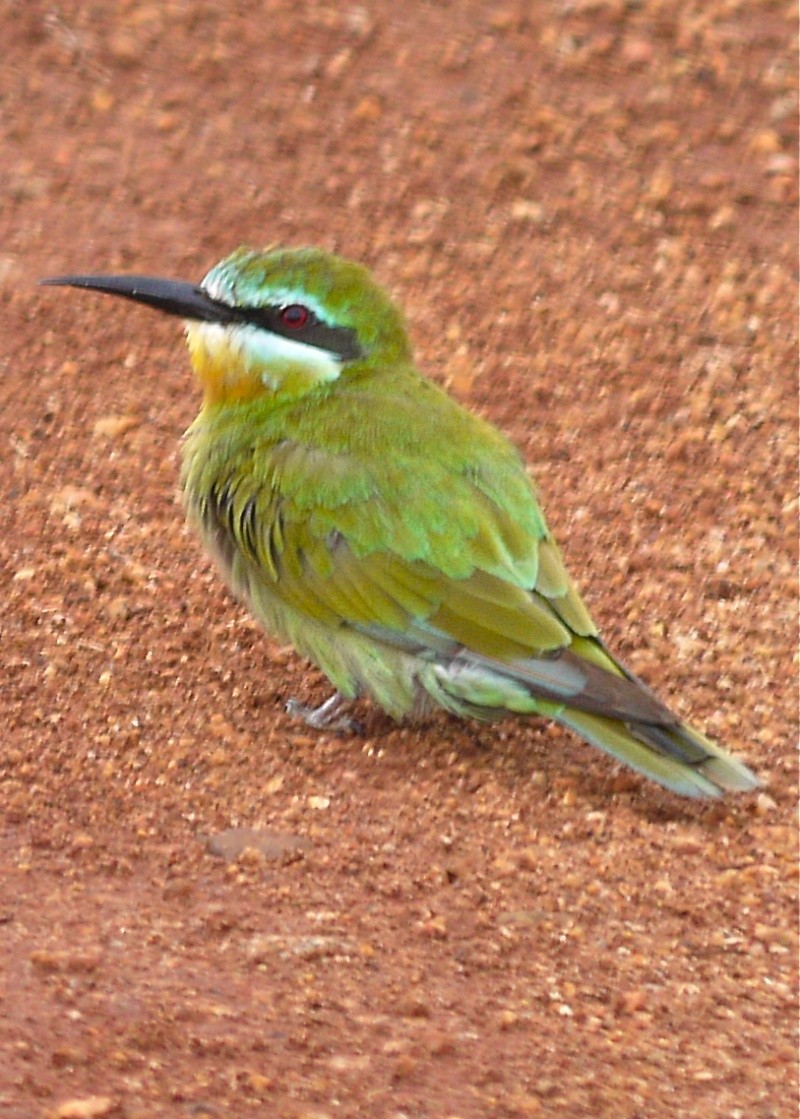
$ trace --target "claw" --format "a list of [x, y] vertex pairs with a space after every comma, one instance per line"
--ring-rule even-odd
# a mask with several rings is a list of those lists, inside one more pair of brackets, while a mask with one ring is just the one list
[[308, 726], [320, 730], [330, 730], [348, 734], [363, 734], [363, 726], [357, 721], [344, 714], [340, 714], [341, 709], [347, 706], [348, 702], [340, 693], [336, 692], [318, 707], [301, 704], [298, 700], [290, 699], [286, 704], [286, 710], [290, 715], [301, 718]]

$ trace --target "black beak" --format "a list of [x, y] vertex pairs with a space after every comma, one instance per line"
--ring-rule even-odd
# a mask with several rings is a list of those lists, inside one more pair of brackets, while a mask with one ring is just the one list
[[83, 288], [121, 297], [150, 306], [166, 313], [190, 320], [224, 324], [242, 321], [242, 316], [235, 308], [211, 298], [202, 287], [186, 282], [139, 275], [68, 275], [41, 280], [41, 285], [68, 286]]

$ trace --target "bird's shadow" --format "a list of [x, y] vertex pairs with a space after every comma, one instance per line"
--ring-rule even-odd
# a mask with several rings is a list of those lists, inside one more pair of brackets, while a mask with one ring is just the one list
[[[700, 825], [713, 829], [725, 818], [740, 811], [730, 797], [711, 800], [682, 797], [605, 757], [564, 730], [548, 730], [552, 723], [529, 721], [524, 743], [520, 743], [520, 723], [512, 718], [491, 723], [464, 720], [444, 712], [431, 712], [417, 719], [396, 720], [367, 700], [358, 700], [347, 706], [348, 720], [340, 724], [309, 732], [332, 736], [341, 741], [371, 741], [391, 758], [444, 773], [467, 762], [477, 767], [481, 777], [489, 777], [508, 790], [510, 800], [518, 797], [527, 784], [531, 790], [531, 797], [546, 803], [562, 796], [567, 782], [589, 811], [601, 812], [623, 805], [645, 822], [661, 826], [672, 823]], [[553, 737], [556, 732], [559, 739], [557, 751]]]

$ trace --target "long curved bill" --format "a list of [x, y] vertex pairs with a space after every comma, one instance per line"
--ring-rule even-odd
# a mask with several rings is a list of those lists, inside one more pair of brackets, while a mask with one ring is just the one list
[[140, 275], [67, 275], [40, 280], [40, 284], [47, 286], [68, 286], [87, 289], [125, 298], [152, 307], [168, 314], [190, 320], [225, 324], [240, 321], [241, 317], [234, 308], [212, 299], [204, 289], [198, 285], [187, 282]]

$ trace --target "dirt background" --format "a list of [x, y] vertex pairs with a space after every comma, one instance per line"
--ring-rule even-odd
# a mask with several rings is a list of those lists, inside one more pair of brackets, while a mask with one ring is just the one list
[[[3, 0], [0, 145], [2, 732], [0, 739], [0, 1113], [7, 1119], [254, 1115], [295, 1119], [567, 1116], [765, 1119], [796, 1115], [795, 648], [797, 124], [794, 3], [727, 0], [347, 3]], [[611, 645], [681, 710], [749, 760], [766, 781], [763, 793], [710, 806], [687, 803], [625, 772], [563, 731], [535, 721], [483, 730], [442, 716], [419, 728], [396, 727], [364, 705], [364, 738], [311, 734], [283, 712], [288, 697], [323, 700], [326, 682], [255, 629], [185, 531], [175, 497], [178, 441], [198, 405], [177, 323], [111, 299], [35, 287], [38, 277], [68, 271], [139, 271], [196, 279], [237, 244], [316, 243], [369, 263], [406, 307], [422, 367], [515, 438], [539, 479], [553, 526]]]

